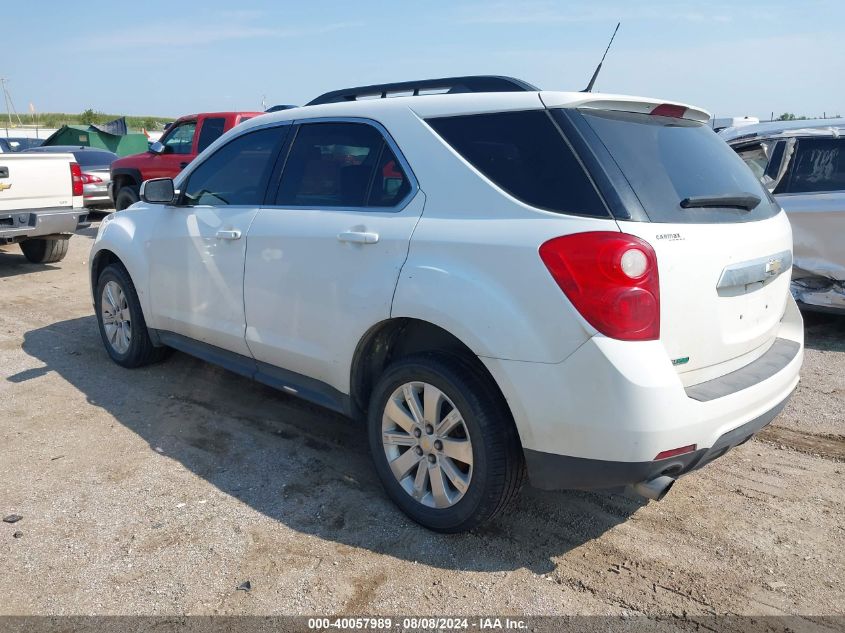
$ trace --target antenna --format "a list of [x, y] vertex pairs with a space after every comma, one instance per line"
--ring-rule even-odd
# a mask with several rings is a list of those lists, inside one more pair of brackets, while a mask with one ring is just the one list
[[607, 55], [611, 45], [620, 26], [622, 22], [618, 22], [607, 47], [601, 59], [586, 88], [582, 91], [587, 93], [592, 92], [593, 87], [602, 67], [602, 65]]

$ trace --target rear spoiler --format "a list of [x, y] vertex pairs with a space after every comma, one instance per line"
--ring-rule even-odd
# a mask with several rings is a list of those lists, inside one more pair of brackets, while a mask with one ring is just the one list
[[706, 123], [710, 120], [710, 115], [707, 111], [682, 103], [661, 101], [661, 100], [614, 95], [603, 95], [599, 93], [573, 93], [541, 92], [540, 96], [545, 106], [549, 108], [560, 107], [568, 107], [586, 110], [598, 110], [628, 112], [681, 118]]

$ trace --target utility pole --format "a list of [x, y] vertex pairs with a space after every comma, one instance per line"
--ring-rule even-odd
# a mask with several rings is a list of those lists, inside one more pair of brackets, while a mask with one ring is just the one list
[[6, 136], [9, 137], [9, 127], [13, 127], [12, 114], [17, 118], [18, 125], [22, 125], [21, 119], [15, 110], [7, 85], [7, 79], [3, 77], [0, 77], [0, 86], [2, 88], [8, 119], [8, 125], [6, 128]]

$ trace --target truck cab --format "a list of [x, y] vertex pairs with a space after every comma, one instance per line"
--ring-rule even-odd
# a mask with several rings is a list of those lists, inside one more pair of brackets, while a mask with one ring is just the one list
[[122, 210], [139, 200], [139, 190], [142, 182], [151, 178], [174, 177], [200, 153], [224, 133], [240, 123], [264, 113], [260, 112], [216, 112], [188, 115], [181, 117], [170, 126], [160, 141], [153, 143], [147, 152], [124, 157], [114, 162], [111, 167], [110, 197], [114, 203], [116, 210]]

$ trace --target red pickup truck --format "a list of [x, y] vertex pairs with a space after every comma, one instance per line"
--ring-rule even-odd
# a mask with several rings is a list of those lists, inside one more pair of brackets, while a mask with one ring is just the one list
[[148, 152], [127, 156], [111, 163], [111, 180], [109, 186], [109, 194], [117, 210], [122, 210], [139, 200], [139, 189], [142, 182], [151, 178], [174, 177], [194, 158], [225, 132], [240, 123], [263, 113], [259, 112], [218, 112], [182, 116], [170, 126], [159, 142], [153, 143]]

